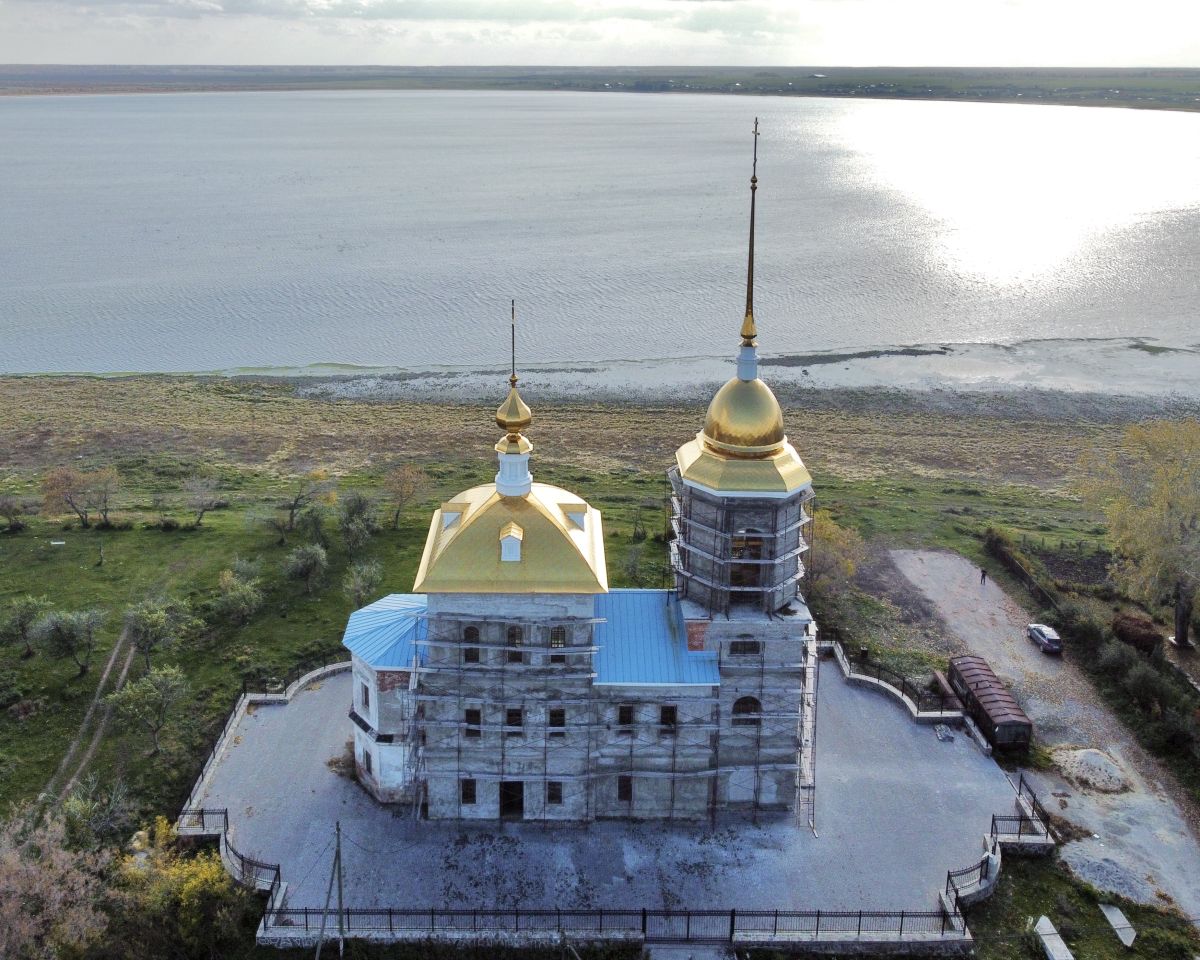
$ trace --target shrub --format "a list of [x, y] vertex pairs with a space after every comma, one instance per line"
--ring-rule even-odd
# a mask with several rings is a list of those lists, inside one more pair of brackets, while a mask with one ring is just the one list
[[1139, 932], [1138, 945], [1146, 955], [1155, 957], [1159, 960], [1191, 960], [1195, 951], [1194, 944], [1188, 936], [1181, 931], [1158, 928], [1151, 928]]
[[1128, 647], [1118, 642], [1109, 640], [1100, 647], [1097, 663], [1102, 672], [1114, 678], [1120, 678], [1124, 676], [1137, 660], [1136, 654]]
[[0, 709], [6, 708], [20, 701], [23, 695], [15, 672], [11, 670], [0, 670]]
[[1123, 678], [1122, 685], [1132, 698], [1142, 707], [1147, 709], [1161, 703], [1169, 694], [1169, 689], [1164, 680], [1152, 666], [1142, 660], [1133, 664]]
[[256, 580], [248, 580], [238, 577], [233, 570], [224, 570], [220, 576], [220, 593], [212, 604], [212, 610], [217, 617], [235, 625], [243, 625], [262, 607], [263, 596]]
[[1120, 613], [1112, 620], [1112, 629], [1118, 639], [1144, 653], [1150, 654], [1161, 645], [1163, 639], [1150, 619], [1126, 613]]

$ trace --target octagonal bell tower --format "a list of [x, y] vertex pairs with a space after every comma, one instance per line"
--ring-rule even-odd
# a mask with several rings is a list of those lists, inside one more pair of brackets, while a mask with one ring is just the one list
[[814, 495], [810, 474], [785, 434], [781, 408], [771, 389], [759, 378], [753, 301], [756, 176], [758, 127], [755, 121], [746, 301], [736, 375], [720, 388], [709, 406], [702, 431], [678, 449], [674, 466], [669, 472], [673, 493], [671, 561], [679, 595], [706, 608], [710, 617], [719, 613], [729, 615], [734, 607], [755, 608], [769, 615], [783, 609], [800, 595], [799, 586], [805, 574], [803, 555], [808, 548], [812, 519], [808, 506]]

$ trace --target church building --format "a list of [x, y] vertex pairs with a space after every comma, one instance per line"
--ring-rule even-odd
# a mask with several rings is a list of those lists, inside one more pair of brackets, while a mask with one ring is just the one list
[[805, 689], [808, 643], [817, 629], [800, 593], [811, 526], [812, 479], [785, 433], [780, 403], [759, 376], [753, 299], [755, 173], [752, 177], [747, 292], [736, 375], [712, 398], [701, 432], [680, 447], [670, 470], [673, 590], [609, 589], [601, 514], [577, 494], [533, 479], [530, 408], [520, 396], [514, 363], [507, 397], [496, 413], [498, 470], [493, 481], [461, 492], [434, 512], [412, 593], [387, 596], [352, 614], [342, 642], [352, 654], [354, 689], [350, 718], [359, 781], [380, 801], [405, 804], [427, 818], [587, 821], [598, 818], [701, 819], [726, 809], [793, 811], [800, 801], [800, 739], [804, 713], [815, 708], [813, 691]]

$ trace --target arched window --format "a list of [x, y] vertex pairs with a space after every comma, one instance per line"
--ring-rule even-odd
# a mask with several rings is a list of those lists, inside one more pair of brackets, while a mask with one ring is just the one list
[[[523, 631], [521, 627], [516, 625], [509, 625], [506, 631], [506, 643], [509, 648], [520, 647], [523, 643]], [[521, 651], [514, 649], [508, 649], [506, 658], [508, 663], [524, 663], [524, 655]]]
[[738, 699], [732, 706], [732, 726], [759, 726], [761, 722], [761, 705], [759, 700], [749, 695]]
[[463, 630], [463, 641], [464, 647], [462, 651], [463, 663], [475, 664], [480, 662], [480, 652], [479, 647], [474, 645], [479, 643], [480, 637], [479, 627], [469, 626]]

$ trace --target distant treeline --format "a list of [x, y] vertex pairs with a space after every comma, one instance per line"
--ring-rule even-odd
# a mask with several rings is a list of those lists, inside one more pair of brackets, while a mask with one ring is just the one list
[[138, 66], [0, 65], [0, 94], [86, 93], [304, 89], [467, 89], [709, 93], [764, 95], [1023, 102], [1200, 110], [1200, 69], [1156, 68], [1146, 69], [818, 67], [393, 67], [369, 66]]

